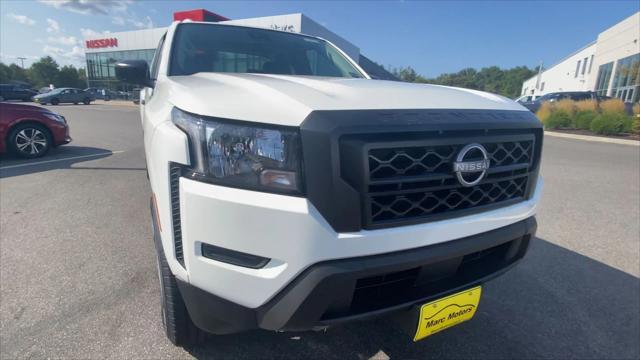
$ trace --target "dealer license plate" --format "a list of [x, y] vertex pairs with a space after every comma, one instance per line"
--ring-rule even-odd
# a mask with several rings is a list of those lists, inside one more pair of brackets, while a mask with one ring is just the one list
[[417, 329], [414, 337], [414, 341], [418, 341], [436, 333], [469, 320], [474, 316], [478, 306], [481, 294], [481, 287], [479, 286], [428, 303], [421, 306]]

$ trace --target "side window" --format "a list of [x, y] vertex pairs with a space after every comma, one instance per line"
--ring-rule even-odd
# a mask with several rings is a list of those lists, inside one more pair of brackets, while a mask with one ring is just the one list
[[157, 77], [159, 69], [160, 60], [166, 35], [162, 37], [156, 50], [150, 67], [150, 78], [154, 80], [158, 78]]

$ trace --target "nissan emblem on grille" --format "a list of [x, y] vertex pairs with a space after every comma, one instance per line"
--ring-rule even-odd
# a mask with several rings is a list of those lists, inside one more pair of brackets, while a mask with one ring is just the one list
[[[490, 161], [486, 149], [481, 144], [475, 143], [467, 145], [461, 149], [457, 156], [456, 161], [453, 165], [453, 170], [456, 174], [460, 184], [466, 187], [470, 187], [476, 185], [485, 177], [487, 170], [490, 166]], [[472, 174], [471, 179], [465, 178], [465, 174]], [[468, 158], [471, 158], [467, 161], [464, 161]]]

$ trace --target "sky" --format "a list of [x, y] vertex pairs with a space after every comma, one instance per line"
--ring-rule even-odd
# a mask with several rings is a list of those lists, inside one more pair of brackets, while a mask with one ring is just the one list
[[470, 67], [479, 68], [496, 65], [505, 68], [522, 65], [534, 67], [542, 61], [547, 67], [580, 48], [595, 40], [600, 32], [640, 10], [640, 1], [428, 1], [355, 1], [349, 2], [327, 1], [194, 1], [111, 0], [0, 0], [0, 61], [21, 64], [17, 57], [25, 57], [25, 67], [44, 55], [50, 55], [61, 64], [84, 66], [83, 36], [89, 34], [124, 31], [170, 25], [174, 11], [203, 8], [232, 19], [296, 13], [303, 13], [360, 48], [361, 53], [387, 67], [413, 67], [418, 73], [429, 77]]

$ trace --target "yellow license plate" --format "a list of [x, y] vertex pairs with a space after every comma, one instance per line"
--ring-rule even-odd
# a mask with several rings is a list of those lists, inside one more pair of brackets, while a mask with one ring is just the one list
[[469, 320], [474, 316], [478, 306], [481, 294], [481, 287], [478, 286], [423, 305], [421, 306], [417, 330], [414, 337], [414, 341], [418, 341], [426, 337], [443, 330]]

